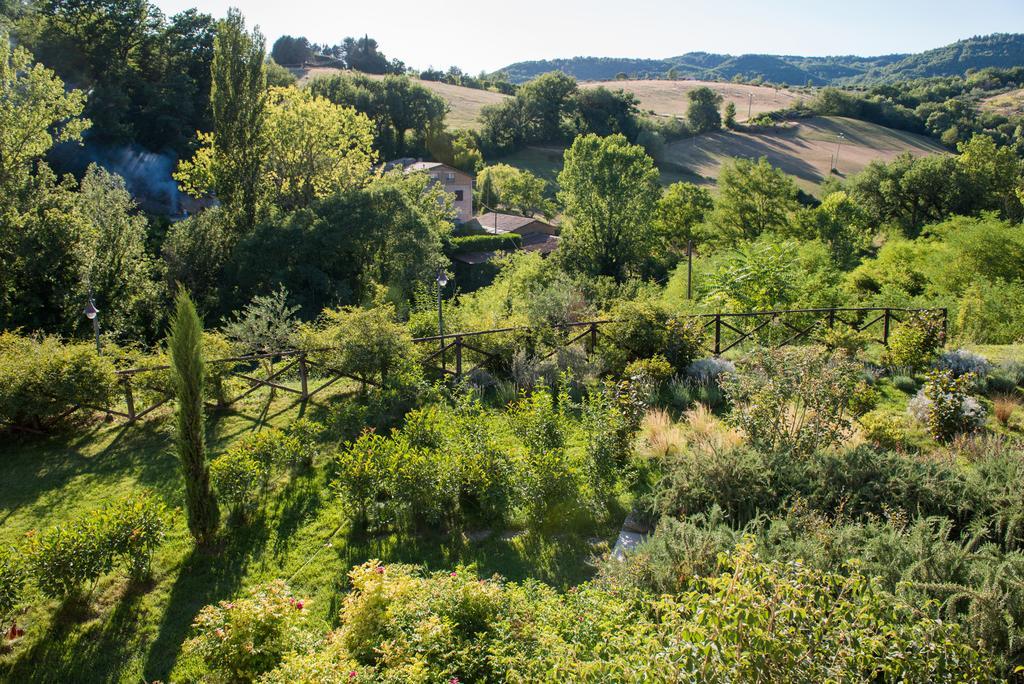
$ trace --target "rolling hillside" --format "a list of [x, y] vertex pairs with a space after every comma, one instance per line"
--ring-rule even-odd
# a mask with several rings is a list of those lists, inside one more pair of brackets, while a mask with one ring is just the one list
[[[457, 86], [439, 82], [414, 79], [418, 83], [438, 94], [448, 102], [450, 107], [446, 120], [449, 127], [455, 129], [463, 128], [476, 129], [479, 125], [478, 117], [481, 109], [485, 106], [503, 101], [507, 96], [494, 92]], [[337, 73], [357, 73], [334, 68], [316, 67], [300, 72], [300, 84], [319, 76]], [[383, 78], [383, 76], [368, 74], [360, 74], [374, 79]]]
[[[704, 135], [670, 144], [666, 149], [659, 164], [664, 184], [682, 180], [704, 184], [713, 184], [723, 163], [733, 157], [756, 158], [764, 156], [775, 166], [794, 176], [799, 186], [812, 194], [817, 194], [821, 184], [828, 176], [829, 166], [837, 147], [838, 135], [843, 133], [844, 141], [839, 152], [838, 170], [844, 178], [863, 170], [873, 160], [889, 161], [905, 151], [920, 156], [946, 153], [941, 147], [927, 138], [852, 119], [829, 117], [816, 117], [782, 128], [757, 132], [723, 132]], [[562, 149], [554, 147], [532, 147], [496, 161], [527, 169], [553, 183], [562, 165]]]
[[730, 80], [738, 76], [745, 79], [762, 78], [770, 82], [792, 85], [834, 85], [891, 81], [931, 76], [963, 75], [967, 69], [981, 69], [987, 67], [1008, 67], [1024, 64], [1024, 34], [994, 34], [989, 36], [973, 37], [918, 54], [865, 57], [851, 55], [820, 57], [765, 55], [720, 55], [698, 52], [660, 59], [625, 59], [602, 57], [580, 57], [519, 62], [503, 68], [513, 82], [524, 82], [549, 71], [560, 70], [581, 80], [610, 80], [623, 73], [632, 78], [664, 78], [673, 69], [676, 77], [712, 80]]
[[754, 118], [762, 113], [786, 108], [793, 104], [802, 94], [798, 91], [759, 86], [708, 81], [686, 80], [673, 81], [663, 80], [635, 80], [631, 81], [601, 81], [580, 83], [583, 88], [603, 86], [613, 90], [621, 89], [633, 93], [640, 101], [640, 110], [645, 113], [653, 111], [658, 116], [685, 116], [688, 105], [687, 93], [699, 87], [706, 86], [720, 93], [723, 97], [724, 102], [733, 102], [736, 107], [738, 121], [746, 121], [748, 109]]

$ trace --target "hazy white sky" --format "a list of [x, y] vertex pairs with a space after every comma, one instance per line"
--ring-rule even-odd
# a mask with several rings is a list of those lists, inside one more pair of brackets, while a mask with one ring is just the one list
[[383, 0], [355, 2], [340, 0], [154, 0], [168, 15], [193, 6], [219, 17], [231, 6], [238, 6], [251, 25], [258, 24], [270, 43], [282, 34], [303, 35], [317, 43], [336, 43], [346, 36], [367, 34], [377, 39], [384, 53], [417, 68], [458, 66], [470, 72], [495, 69], [515, 61], [581, 55], [661, 58], [693, 51], [814, 55], [841, 54], [873, 55], [927, 50], [965, 37], [996, 32], [1024, 32], [1024, 0], [673, 0], [518, 0], [459, 2], [455, 0]]

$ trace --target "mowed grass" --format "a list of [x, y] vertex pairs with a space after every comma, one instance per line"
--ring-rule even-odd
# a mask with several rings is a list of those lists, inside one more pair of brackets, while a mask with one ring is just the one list
[[[431, 81], [412, 79], [417, 83], [432, 91], [446, 100], [450, 109], [446, 117], [447, 127], [455, 129], [479, 129], [479, 114], [484, 106], [499, 103], [505, 100], [508, 96], [495, 92], [469, 88]], [[329, 75], [336, 73], [356, 73], [340, 69], [319, 67], [306, 70], [300, 75], [300, 83], [304, 83], [318, 76]], [[367, 74], [359, 74], [375, 79], [383, 78], [383, 76]]]
[[806, 191], [817, 194], [823, 181], [828, 178], [831, 165], [838, 151], [837, 168], [841, 177], [848, 177], [861, 171], [873, 161], [890, 161], [905, 152], [918, 156], [948, 153], [940, 145], [926, 137], [887, 128], [867, 122], [839, 117], [815, 117], [772, 129], [749, 131], [723, 131], [678, 141], [668, 145], [664, 157], [665, 161], [711, 182], [716, 179], [723, 164], [737, 156], [754, 160], [764, 156], [774, 166], [795, 177], [797, 184]]
[[801, 89], [778, 89], [770, 87], [710, 81], [686, 80], [614, 80], [610, 81], [582, 82], [579, 86], [583, 88], [605, 87], [612, 90], [621, 89], [634, 94], [639, 99], [641, 111], [659, 116], [685, 117], [689, 104], [688, 93], [700, 87], [708, 87], [723, 96], [723, 104], [731, 102], [735, 105], [738, 121], [747, 121], [748, 113], [754, 118], [766, 112], [788, 108], [801, 98], [810, 99], [815, 93]]
[[[474, 562], [483, 574], [499, 573], [517, 581], [532, 576], [563, 588], [589, 578], [592, 548], [583, 533], [529, 534], [504, 539], [499, 530], [483, 542], [472, 542], [460, 531], [425, 530], [417, 534], [364, 535], [351, 532], [322, 466], [293, 479], [281, 476], [253, 522], [242, 528], [226, 528], [222, 543], [212, 551], [195, 550], [184, 523], [182, 478], [171, 444], [171, 416], [167, 413], [133, 426], [96, 421], [52, 437], [15, 438], [5, 434], [0, 452], [4, 475], [0, 482], [0, 544], [17, 545], [30, 531], [42, 532], [62, 522], [83, 516], [105, 503], [145, 487], [154, 491], [174, 510], [172, 532], [155, 557], [153, 582], [143, 587], [132, 586], [116, 571], [96, 583], [87, 606], [65, 605], [30, 592], [27, 610], [17, 618], [26, 635], [0, 651], [0, 682], [87, 682], [194, 681], [202, 676], [199, 664], [179, 656], [192, 622], [202, 606], [229, 598], [276, 577], [287, 580], [298, 594], [310, 598], [309, 611], [328, 625], [335, 624], [350, 568], [369, 559], [420, 564], [436, 570]], [[302, 414], [330, 425], [331, 416], [349, 399], [339, 394], [305, 407], [287, 395], [269, 401], [256, 397], [235, 409], [212, 415], [207, 423], [210, 452], [215, 455], [244, 434], [271, 426], [284, 426]], [[617, 524], [598, 530], [602, 538], [613, 542]]]

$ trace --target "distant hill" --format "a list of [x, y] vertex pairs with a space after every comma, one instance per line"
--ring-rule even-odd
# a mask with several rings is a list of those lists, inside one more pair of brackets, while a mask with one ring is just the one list
[[917, 54], [899, 54], [874, 57], [848, 56], [813, 57], [784, 55], [744, 55], [736, 56], [697, 52], [661, 59], [628, 59], [601, 57], [585, 57], [519, 62], [503, 68], [513, 82], [524, 82], [549, 71], [560, 70], [580, 80], [611, 80], [622, 74], [634, 79], [665, 78], [672, 70], [677, 78], [732, 80], [738, 76], [748, 79], [761, 78], [769, 82], [792, 85], [838, 85], [890, 81], [923, 77], [962, 75], [966, 70], [1024, 65], [1024, 34], [994, 34], [962, 40], [947, 46]]

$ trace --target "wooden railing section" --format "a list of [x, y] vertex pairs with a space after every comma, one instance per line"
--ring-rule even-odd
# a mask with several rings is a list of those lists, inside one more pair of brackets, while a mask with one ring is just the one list
[[[771, 330], [770, 345], [780, 347], [808, 339], [822, 326], [844, 325], [856, 331], [877, 331], [876, 341], [887, 346], [894, 326], [903, 322], [909, 313], [930, 312], [939, 315], [946, 326], [947, 309], [916, 309], [889, 307], [839, 307], [766, 311], [759, 312], [693, 314], [681, 318], [701, 321], [706, 341], [703, 347], [708, 354], [718, 356], [746, 342], [762, 342], [765, 330]], [[541, 330], [524, 327], [509, 327], [480, 331], [452, 333], [413, 339], [414, 344], [438, 347], [421, 358], [425, 367], [457, 382], [488, 362], [497, 360], [497, 353], [479, 342], [491, 336], [517, 336], [533, 357], [542, 360], [552, 357], [562, 349], [581, 342], [587, 355], [597, 352], [600, 337], [607, 336], [607, 326], [622, 322], [613, 318], [560, 324]], [[304, 402], [344, 378], [365, 384], [373, 383], [313, 359], [326, 350], [287, 350], [277, 352], [233, 357], [208, 361], [210, 365], [229, 364], [226, 376], [239, 378], [249, 384], [245, 391], [221, 403], [229, 406], [264, 387], [294, 394]], [[125, 408], [85, 406], [75, 407], [94, 409], [134, 423], [171, 400], [169, 391], [145, 385], [146, 374], [167, 371], [167, 366], [117, 370]], [[136, 407], [136, 388], [146, 389], [157, 396], [144, 407]], [[258, 366], [267, 360], [273, 370], [262, 378], [248, 366]], [[286, 385], [280, 379], [294, 368], [299, 386]], [[557, 338], [555, 342], [547, 342], [548, 350], [537, 351], [539, 340]], [[628, 349], [628, 341], [611, 341]], [[272, 364], [283, 361], [284, 365], [277, 367]]]

